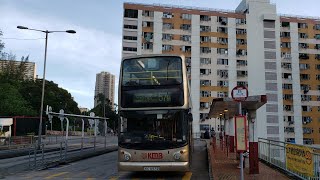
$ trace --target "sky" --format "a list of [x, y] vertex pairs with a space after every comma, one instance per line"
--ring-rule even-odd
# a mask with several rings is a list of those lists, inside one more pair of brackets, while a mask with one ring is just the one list
[[[20, 57], [30, 55], [29, 60], [36, 63], [37, 73], [42, 79], [45, 41], [45, 33], [26, 30], [22, 30], [15, 28], [19, 25], [30, 28], [46, 30], [65, 30], [72, 29], [76, 31], [76, 34], [61, 33], [55, 33], [49, 34], [47, 60], [46, 79], [55, 82], [61, 87], [68, 90], [80, 107], [93, 108], [94, 98], [95, 78], [97, 73], [104, 71], [110, 72], [116, 76], [115, 102], [117, 103], [117, 89], [121, 55], [123, 4], [125, 2], [130, 2], [152, 4], [167, 4], [221, 9], [234, 10], [242, 0], [129, 0], [53, 0], [0, 0], [0, 29], [4, 32], [1, 40], [5, 42], [5, 47], [4, 51], [13, 53], [17, 55], [17, 61]], [[305, 16], [316, 16], [320, 17], [320, 12], [318, 8], [320, 4], [319, 0], [309, 0], [305, 1], [297, 0], [271, 0], [272, 3], [276, 3], [277, 7], [277, 12], [283, 14], [293, 14]], [[306, 2], [308, 2], [308, 9], [306, 9]]]

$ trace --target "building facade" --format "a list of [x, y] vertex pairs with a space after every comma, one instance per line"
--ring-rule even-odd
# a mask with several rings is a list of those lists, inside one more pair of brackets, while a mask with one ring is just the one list
[[207, 128], [214, 127], [217, 132], [224, 128], [219, 118], [207, 118], [210, 106], [213, 98], [230, 96], [231, 91], [236, 85], [248, 86], [249, 95], [259, 95], [266, 94], [269, 102], [257, 111], [257, 133], [259, 137], [304, 144], [320, 144], [320, 24], [320, 19], [304, 17], [277, 15], [275, 4], [271, 4], [269, 0], [243, 0], [234, 11], [204, 8], [128, 3], [124, 3], [122, 57], [145, 54], [184, 54], [188, 65], [189, 77], [191, 81], [191, 92], [193, 108], [193, 132], [198, 133]]
[[[23, 62], [25, 67], [24, 78], [27, 79], [36, 79], [36, 66], [35, 62]], [[7, 68], [12, 68], [16, 69], [20, 67], [22, 62], [21, 61], [7, 60], [0, 60], [0, 72]]]
[[99, 104], [97, 96], [100, 93], [105, 95], [105, 97], [109, 99], [112, 104], [111, 108], [112, 107], [114, 110], [114, 100], [115, 82], [115, 77], [114, 75], [107, 72], [101, 72], [96, 75], [95, 95], [94, 98], [94, 107], [95, 107]]

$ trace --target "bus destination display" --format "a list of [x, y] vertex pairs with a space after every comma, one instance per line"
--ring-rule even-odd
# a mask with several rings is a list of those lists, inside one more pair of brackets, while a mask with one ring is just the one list
[[133, 103], [170, 103], [171, 101], [171, 93], [167, 92], [154, 92], [152, 93], [140, 93], [134, 94], [133, 99]]

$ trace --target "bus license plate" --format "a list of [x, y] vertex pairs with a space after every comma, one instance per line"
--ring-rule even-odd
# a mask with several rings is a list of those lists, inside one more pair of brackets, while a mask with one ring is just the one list
[[144, 171], [160, 171], [160, 167], [144, 167]]

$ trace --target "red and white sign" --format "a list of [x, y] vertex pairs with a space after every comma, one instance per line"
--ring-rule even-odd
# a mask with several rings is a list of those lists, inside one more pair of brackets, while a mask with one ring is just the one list
[[163, 154], [161, 153], [142, 153], [142, 158], [145, 159], [163, 159]]
[[247, 135], [246, 116], [235, 116], [235, 130], [236, 148], [237, 152], [242, 152], [247, 151]]
[[236, 87], [232, 89], [231, 94], [232, 98], [236, 101], [242, 101], [246, 100], [246, 99], [248, 96], [248, 89], [246, 87], [242, 86], [236, 86]]

